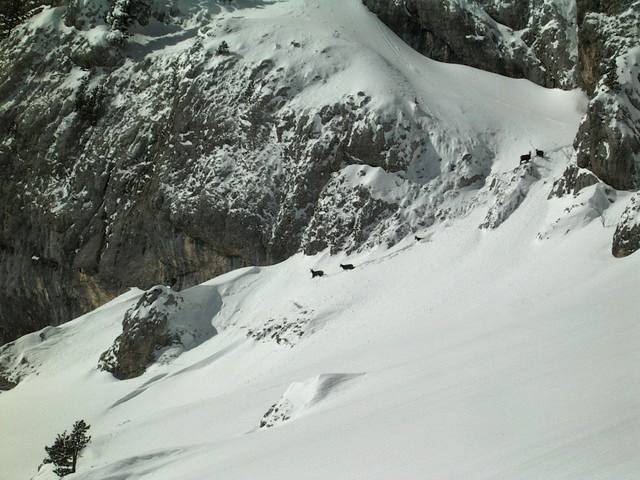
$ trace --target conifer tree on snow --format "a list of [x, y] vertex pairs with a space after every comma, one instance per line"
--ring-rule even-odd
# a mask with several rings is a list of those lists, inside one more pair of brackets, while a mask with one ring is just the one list
[[51, 463], [55, 466], [54, 473], [60, 477], [75, 473], [78, 459], [80, 453], [89, 443], [91, 438], [87, 433], [90, 427], [84, 420], [79, 420], [74, 423], [71, 433], [65, 431], [57, 436], [52, 446], [44, 447], [48, 455], [43, 462], [46, 464]]

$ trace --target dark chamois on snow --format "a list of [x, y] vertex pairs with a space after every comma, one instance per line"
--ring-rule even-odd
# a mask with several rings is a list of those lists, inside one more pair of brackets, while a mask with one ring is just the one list
[[310, 269], [312, 276], [312, 278], [319, 277], [325, 276], [324, 275], [324, 271], [320, 270], [316, 270]]
[[352, 264], [340, 264], [340, 267], [344, 270], [351, 270], [355, 269], [355, 266]]

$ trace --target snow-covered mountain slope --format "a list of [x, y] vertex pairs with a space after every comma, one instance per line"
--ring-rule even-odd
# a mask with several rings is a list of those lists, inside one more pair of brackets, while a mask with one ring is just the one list
[[[390, 249], [378, 248], [355, 256], [299, 255], [272, 267], [240, 269], [202, 284], [195, 295], [185, 291], [182, 308], [189, 319], [191, 310], [203, 311], [211, 298], [219, 307], [211, 322], [218, 334], [175, 358], [150, 366], [142, 376], [122, 382], [97, 368], [99, 357], [121, 332], [125, 311], [136, 304], [142, 292], [134, 290], [87, 315], [55, 329], [29, 335], [9, 346], [18, 365], [33, 365], [16, 388], [0, 394], [0, 461], [3, 480], [54, 479], [46, 465], [35, 475], [47, 444], [78, 417], [89, 421], [93, 440], [80, 459], [76, 480], [137, 479], [155, 480], [238, 479], [408, 479], [424, 478], [471, 479], [636, 479], [640, 474], [637, 446], [640, 439], [640, 346], [639, 309], [636, 297], [640, 256], [613, 259], [609, 251], [611, 234], [622, 204], [618, 202], [585, 225], [576, 223], [540, 240], [536, 237], [571, 209], [572, 196], [547, 200], [552, 179], [564, 166], [557, 158], [538, 162], [541, 179], [532, 183], [522, 205], [496, 230], [479, 230], [488, 208], [477, 208], [466, 218], [433, 227], [421, 242], [408, 238]], [[311, 280], [310, 267], [323, 269], [326, 276]], [[338, 263], [353, 262], [353, 271], [341, 271]]]
[[[2, 40], [0, 79], [0, 162], [7, 179], [0, 193], [0, 338], [9, 339], [47, 324], [63, 322], [109, 300], [133, 283], [141, 288], [172, 281], [181, 289], [243, 265], [272, 264], [302, 250], [312, 255], [325, 249], [356, 251], [360, 248], [395, 243], [411, 233], [465, 213], [481, 192], [489, 175], [501, 175], [517, 166], [520, 155], [538, 147], [551, 154], [570, 146], [586, 105], [582, 93], [551, 90], [462, 66], [433, 62], [410, 49], [357, 0], [313, 0], [212, 2], [178, 1], [172, 9], [160, 1], [147, 25], [132, 25], [125, 46], [110, 46], [106, 0], [78, 0], [66, 6], [45, 9]], [[379, 194], [391, 184], [398, 185], [399, 197]], [[228, 56], [215, 53], [224, 40], [231, 47]]]
[[[33, 325], [43, 310], [58, 319], [77, 307], [100, 303], [125, 287], [147, 287], [168, 280], [183, 286], [209, 275], [212, 279], [177, 294], [164, 287], [133, 289], [74, 321], [21, 337], [0, 349], [0, 390], [0, 423], [0, 479], [54, 480], [49, 465], [37, 468], [54, 437], [81, 417], [91, 424], [92, 440], [71, 480], [319, 479], [636, 479], [640, 474], [636, 445], [640, 440], [640, 311], [636, 297], [640, 255], [613, 258], [610, 243], [622, 215], [625, 227], [616, 234], [625, 250], [636, 236], [637, 197], [611, 188], [577, 165], [571, 145], [586, 106], [583, 94], [553, 90], [465, 67], [431, 61], [412, 51], [357, 0], [238, 0], [232, 3], [181, 1], [160, 20], [132, 27], [125, 47], [109, 47], [102, 0], [80, 0], [67, 20], [65, 7], [45, 9], [4, 39], [0, 61], [20, 66], [25, 76], [0, 74], [2, 166], [13, 169], [0, 216], [11, 219], [0, 238], [0, 320]], [[536, 147], [545, 153], [520, 166], [519, 156]], [[218, 273], [248, 263], [274, 263], [278, 264]], [[223, 40], [230, 45], [230, 55], [215, 54]], [[312, 279], [309, 268], [324, 270], [325, 276]]]

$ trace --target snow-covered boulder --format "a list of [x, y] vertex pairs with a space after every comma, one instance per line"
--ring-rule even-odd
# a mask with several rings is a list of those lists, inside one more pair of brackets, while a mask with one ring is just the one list
[[98, 368], [112, 373], [116, 378], [123, 379], [133, 378], [144, 373], [147, 367], [154, 362], [165, 363], [176, 357], [185, 350], [193, 348], [217, 333], [211, 322], [221, 305], [220, 295], [214, 290], [202, 286], [193, 288], [182, 294], [164, 286], [157, 286], [145, 292], [135, 305], [125, 312], [123, 323], [123, 332], [115, 340], [112, 346], [100, 356]]
[[127, 379], [141, 375], [149, 364], [156, 360], [160, 350], [173, 344], [179, 344], [179, 338], [169, 330], [169, 317], [177, 312], [184, 301], [180, 295], [166, 287], [159, 286], [145, 292], [136, 305], [126, 312], [123, 322], [123, 333], [117, 337], [112, 346], [100, 356], [99, 369], [110, 372], [119, 379]]
[[556, 197], [562, 197], [569, 194], [576, 195], [583, 189], [599, 182], [599, 180], [593, 173], [586, 169], [581, 168], [574, 164], [570, 164], [564, 171], [561, 177], [555, 180], [552, 188], [548, 196], [549, 199]]
[[0, 347], [0, 391], [5, 390], [10, 390], [16, 386], [25, 378], [30, 375], [38, 372], [38, 368], [41, 363], [41, 354], [58, 341], [61, 331], [60, 327], [53, 327], [49, 326], [39, 331], [24, 336], [12, 342], [6, 344]]
[[630, 200], [622, 215], [614, 233], [612, 249], [612, 254], [616, 257], [624, 257], [632, 254], [640, 249], [640, 193], [636, 193]]
[[604, 217], [605, 212], [615, 201], [617, 192], [601, 182], [582, 188], [573, 195], [567, 195], [549, 198], [550, 208], [548, 220], [536, 237], [540, 240], [545, 240], [566, 235], [575, 230], [586, 225], [595, 220], [600, 221], [604, 227], [605, 222]]
[[259, 426], [264, 429], [274, 427], [295, 419], [303, 415], [316, 405], [345, 387], [347, 382], [351, 381], [364, 374], [361, 373], [350, 374], [321, 374], [313, 377], [301, 382], [296, 382], [291, 384], [278, 401], [269, 408], [261, 420]]

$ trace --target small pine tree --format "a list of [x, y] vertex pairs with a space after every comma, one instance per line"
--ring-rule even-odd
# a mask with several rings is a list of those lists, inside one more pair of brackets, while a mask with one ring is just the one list
[[53, 444], [49, 447], [45, 447], [48, 457], [43, 460], [45, 464], [51, 463], [55, 466], [54, 473], [60, 477], [75, 473], [79, 454], [89, 443], [91, 438], [87, 433], [90, 427], [84, 420], [79, 420], [74, 423], [71, 433], [65, 431], [57, 436]]
[[223, 40], [219, 45], [217, 49], [217, 54], [220, 55], [227, 55], [230, 53], [230, 49], [228, 44], [227, 42]]

